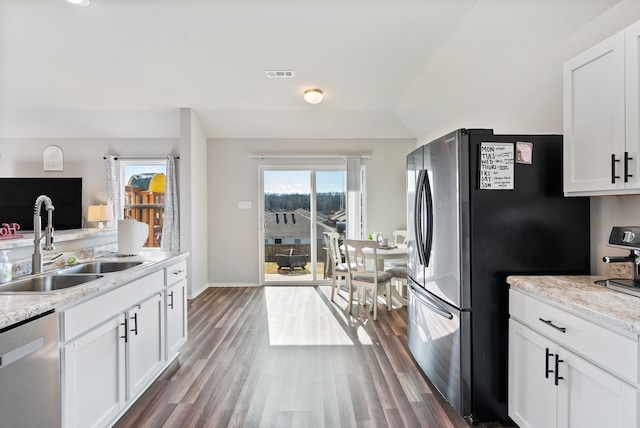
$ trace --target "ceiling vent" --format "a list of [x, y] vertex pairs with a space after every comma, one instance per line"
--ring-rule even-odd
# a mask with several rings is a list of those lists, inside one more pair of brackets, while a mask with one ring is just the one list
[[292, 70], [266, 70], [265, 72], [267, 77], [270, 78], [291, 78], [295, 77], [295, 72]]

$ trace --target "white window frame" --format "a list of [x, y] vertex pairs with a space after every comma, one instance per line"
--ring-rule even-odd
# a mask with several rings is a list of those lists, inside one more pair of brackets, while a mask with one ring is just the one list
[[[341, 171], [346, 173], [346, 164], [308, 165], [300, 163], [293, 163], [290, 165], [260, 165], [259, 168], [258, 222], [259, 232], [258, 242], [259, 254], [259, 282], [261, 286], [267, 284], [279, 285], [280, 283], [276, 281], [266, 281], [264, 269], [265, 258], [264, 213], [264, 171], [311, 171], [311, 190], [316, 193], [316, 172], [321, 171]], [[361, 165], [361, 225], [363, 235], [367, 229], [366, 226], [367, 200], [366, 196], [367, 182], [367, 178], [366, 165]], [[305, 281], [304, 285], [313, 285], [321, 283], [328, 283], [331, 279], [317, 279], [314, 281]], [[318, 260], [315, 250], [315, 245], [312, 244], [310, 257], [314, 260]], [[311, 227], [311, 242], [316, 242], [317, 238], [315, 228]], [[316, 200], [313, 196], [311, 203], [312, 214], [316, 212]], [[291, 284], [288, 282], [282, 282], [282, 284]], [[346, 182], [345, 184], [345, 193], [346, 191]]]
[[[143, 157], [133, 159], [120, 159], [120, 180], [121, 186], [120, 193], [121, 205], [124, 216], [125, 206], [125, 198], [126, 194], [125, 190], [128, 178], [125, 172], [127, 166], [136, 165], [160, 165], [165, 168], [164, 173], [166, 176], [166, 167], [167, 163], [166, 159], [159, 159], [156, 157], [145, 158]], [[143, 248], [147, 251], [161, 251], [161, 247], [149, 247], [145, 245]], [[162, 208], [162, 213], [164, 213], [164, 208]]]

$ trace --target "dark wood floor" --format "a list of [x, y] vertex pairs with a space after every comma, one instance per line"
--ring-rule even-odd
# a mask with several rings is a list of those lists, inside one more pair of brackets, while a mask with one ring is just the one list
[[383, 304], [379, 305], [377, 322], [360, 306], [354, 305], [353, 315], [347, 316], [344, 292], [333, 303], [328, 299], [330, 287], [284, 286], [245, 288], [210, 288], [188, 303], [189, 338], [178, 359], [119, 421], [116, 427], [451, 427], [468, 427], [467, 423], [447, 404], [419, 370], [410, 356], [407, 345], [406, 307], [387, 312]]

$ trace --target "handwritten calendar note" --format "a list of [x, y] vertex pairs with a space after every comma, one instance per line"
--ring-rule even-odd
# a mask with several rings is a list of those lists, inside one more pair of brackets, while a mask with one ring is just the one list
[[514, 190], [514, 143], [482, 142], [480, 149], [480, 190]]

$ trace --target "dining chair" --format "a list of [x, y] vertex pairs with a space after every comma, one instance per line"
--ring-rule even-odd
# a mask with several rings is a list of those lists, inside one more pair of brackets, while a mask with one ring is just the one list
[[407, 268], [406, 263], [403, 267], [402, 265], [392, 266], [384, 271], [392, 275], [391, 282], [395, 284], [401, 297], [406, 297], [407, 283]]
[[340, 290], [340, 283], [342, 278], [345, 278], [346, 284], [349, 291], [349, 295], [351, 296], [349, 276], [349, 271], [346, 263], [342, 263], [342, 258], [339, 246], [339, 234], [335, 232], [328, 233], [324, 233], [325, 246], [329, 249], [330, 260], [326, 261], [333, 264], [331, 270], [332, 280], [331, 301], [334, 301], [335, 292], [338, 287], [338, 294]]
[[406, 244], [407, 240], [407, 236], [408, 234], [407, 230], [395, 230], [391, 233], [394, 238], [394, 242], [396, 245], [399, 244]]
[[[353, 299], [353, 288], [358, 287], [359, 293], [364, 295], [366, 305], [366, 294], [367, 290], [371, 290], [372, 294], [373, 318], [377, 320], [377, 300], [380, 289], [384, 289], [383, 293], [386, 297], [388, 310], [391, 310], [391, 281], [392, 275], [386, 271], [377, 271], [377, 250], [380, 244], [376, 241], [370, 240], [356, 240], [346, 239], [344, 242], [347, 268], [348, 268], [350, 282], [349, 291], [349, 312], [351, 313], [352, 307], [351, 303]], [[367, 265], [373, 266], [373, 269], [367, 269]]]
[[[395, 230], [391, 233], [394, 239], [394, 245], [406, 245], [407, 241], [407, 237], [408, 233], [407, 230]], [[407, 258], [401, 259], [396, 259], [388, 261], [388, 269], [385, 265], [385, 270], [389, 271], [390, 269], [394, 269], [398, 267], [405, 267], [405, 280], [406, 278], [406, 274]]]

